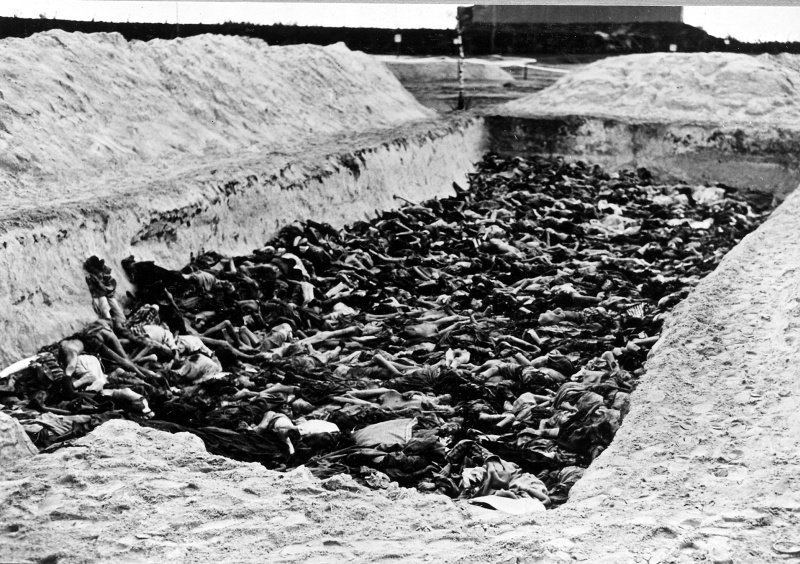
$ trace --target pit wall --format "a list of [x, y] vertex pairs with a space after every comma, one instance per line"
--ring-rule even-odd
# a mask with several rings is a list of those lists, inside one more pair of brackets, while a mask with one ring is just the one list
[[425, 123], [406, 128], [401, 133], [366, 136], [342, 145], [342, 152], [331, 154], [313, 153], [291, 156], [269, 156], [249, 162], [228, 164], [161, 181], [115, 199], [82, 202], [11, 216], [0, 225], [0, 317], [0, 364], [4, 365], [35, 352], [39, 347], [69, 334], [94, 317], [81, 266], [86, 257], [95, 253], [111, 265], [119, 283], [118, 296], [131, 289], [118, 263], [128, 255], [178, 269], [188, 261], [190, 254], [205, 249], [241, 255], [260, 247], [284, 225], [310, 218], [338, 227], [402, 205], [402, 199], [417, 201], [451, 194], [453, 181], [466, 187], [467, 176], [488, 149], [482, 120], [467, 118], [447, 122]]
[[492, 151], [504, 155], [524, 155], [535, 154], [560, 155], [601, 165], [610, 170], [644, 166], [661, 182], [685, 181], [701, 183], [716, 182], [773, 194], [780, 201], [800, 183], [800, 131], [765, 125], [732, 126], [709, 123], [673, 123], [647, 122], [600, 117], [566, 115], [525, 117], [511, 116], [487, 116], [486, 121]]
[[[199, 440], [187, 434], [168, 435], [127, 422], [110, 421], [77, 443], [88, 447], [32, 457], [0, 477], [14, 497], [3, 507], [23, 533], [7, 560], [40, 559], [67, 546], [76, 559], [105, 560], [123, 550], [147, 551], [151, 560], [162, 560], [182, 550], [197, 560], [245, 559], [256, 551], [282, 561], [341, 560], [344, 553], [364, 563], [390, 560], [460, 562], [595, 562], [600, 563], [787, 562], [786, 550], [796, 546], [800, 496], [800, 411], [796, 408], [800, 390], [800, 230], [800, 192], [794, 191], [755, 232], [747, 235], [668, 317], [660, 339], [649, 355], [646, 374], [633, 394], [631, 410], [615, 438], [573, 489], [568, 504], [544, 514], [487, 517], [443, 498], [402, 490], [368, 491], [337, 476], [322, 484], [298, 470], [283, 474], [205, 454]], [[49, 323], [57, 315], [90, 317], [79, 261], [88, 249], [105, 248], [113, 264], [128, 251], [179, 266], [188, 251], [204, 244], [243, 253], [280, 225], [303, 213], [338, 225], [381, 207], [394, 207], [393, 193], [415, 200], [446, 192], [451, 177], [461, 178], [487, 147], [481, 122], [475, 121], [330, 157], [328, 165], [258, 169], [194, 180], [183, 201], [148, 205], [132, 197], [127, 207], [95, 212], [75, 210], [37, 226], [17, 224], [0, 238], [3, 300], [11, 301], [8, 278], [19, 275], [14, 291], [24, 299], [9, 316], [3, 304], [3, 324], [26, 311]], [[121, 478], [128, 486], [122, 494], [129, 509], [103, 502], [89, 532], [113, 539], [130, 535], [133, 520], [147, 533], [117, 547], [85, 542], [77, 533], [63, 537], [65, 512], [51, 518], [20, 507], [53, 507], [54, 496], [70, 506], [86, 506], [87, 481], [108, 483]], [[81, 479], [52, 481], [56, 467]], [[179, 531], [163, 540], [151, 540], [153, 530]], [[45, 307], [43, 290], [63, 293]], [[141, 521], [148, 511], [164, 521]], [[168, 476], [154, 489], [152, 476]], [[362, 527], [366, 513], [375, 527]], [[183, 221], [184, 228], [173, 231], [170, 226]], [[749, 135], [740, 146], [753, 146]], [[743, 163], [754, 156], [743, 151]], [[152, 187], [138, 198], [150, 198]]]

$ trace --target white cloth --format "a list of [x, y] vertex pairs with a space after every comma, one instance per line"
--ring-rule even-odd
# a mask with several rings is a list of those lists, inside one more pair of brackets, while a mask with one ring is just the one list
[[176, 350], [177, 346], [174, 337], [170, 331], [161, 325], [147, 324], [143, 326], [144, 333], [152, 340], [167, 347], [172, 350]]
[[528, 497], [512, 498], [495, 495], [487, 495], [469, 499], [468, 503], [488, 508], [505, 513], [515, 515], [521, 515], [529, 513], [542, 512], [546, 511], [544, 504], [539, 500]]
[[340, 433], [339, 427], [334, 423], [328, 421], [318, 420], [306, 420], [296, 424], [296, 426], [302, 436], [318, 435], [327, 433], [332, 434], [336, 434]]
[[356, 444], [363, 447], [370, 447], [378, 445], [404, 445], [411, 439], [412, 435], [413, 429], [417, 422], [416, 418], [404, 418], [386, 421], [370, 425], [364, 428], [353, 432], [353, 438]]
[[187, 360], [178, 372], [180, 376], [193, 381], [222, 372], [222, 367], [216, 360], [203, 355], [195, 355], [197, 356]]
[[176, 339], [177, 350], [182, 354], [186, 356], [199, 352], [200, 353], [210, 357], [213, 356], [213, 352], [205, 345], [199, 337], [192, 335], [179, 335]]
[[188, 275], [188, 277], [194, 281], [203, 292], [207, 293], [214, 289], [217, 284], [217, 278], [213, 274], [203, 271], [198, 271]]
[[81, 388], [85, 386], [87, 391], [101, 391], [108, 381], [107, 377], [103, 372], [100, 360], [91, 355], [79, 355], [77, 359], [76, 366], [73, 376], [74, 381], [73, 384], [75, 388]]

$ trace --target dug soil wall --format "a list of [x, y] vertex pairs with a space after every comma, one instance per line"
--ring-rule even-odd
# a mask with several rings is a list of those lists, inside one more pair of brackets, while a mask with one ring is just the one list
[[505, 155], [545, 154], [567, 156], [613, 169], [645, 167], [661, 182], [683, 181], [701, 183], [719, 182], [731, 186], [773, 194], [781, 200], [800, 183], [800, 164], [797, 159], [800, 149], [800, 128], [785, 128], [765, 125], [740, 126], [698, 121], [690, 122], [648, 121], [626, 118], [597, 117], [580, 115], [530, 116], [491, 115], [486, 118], [492, 151]]
[[[127, 255], [176, 268], [183, 266], [191, 253], [206, 248], [232, 254], [245, 254], [260, 246], [282, 226], [297, 220], [313, 219], [339, 226], [371, 216], [375, 211], [399, 207], [405, 200], [419, 201], [451, 193], [453, 181], [466, 186], [466, 175], [487, 149], [481, 120], [466, 119], [444, 123], [425, 122], [388, 132], [367, 133], [312, 146], [302, 155], [267, 155], [245, 159], [230, 159], [134, 188], [123, 195], [84, 200], [6, 215], [0, 234], [0, 269], [6, 273], [0, 284], [0, 363], [9, 363], [78, 328], [94, 317], [81, 265], [85, 257], [96, 254], [114, 266]], [[120, 283], [118, 295], [130, 289], [118, 265], [115, 272]]]
[[797, 86], [800, 82], [800, 58], [793, 54], [755, 56], [719, 52], [713, 53], [657, 53], [620, 56], [597, 61], [566, 75], [546, 89], [487, 110], [493, 149], [504, 154], [538, 153], [567, 155], [610, 167], [647, 167], [662, 181], [715, 182], [772, 193], [781, 199], [800, 183], [797, 156], [800, 152], [800, 125]]
[[352, 52], [342, 45], [272, 47], [259, 40], [238, 37], [200, 36], [172, 41], [128, 42], [118, 34], [85, 34], [50, 31], [24, 39], [0, 39], [0, 72], [5, 78], [0, 95], [0, 181], [4, 201], [10, 194], [36, 201], [43, 185], [53, 186], [53, 194], [66, 201], [81, 187], [94, 188], [86, 179], [108, 178], [108, 183], [118, 184], [120, 175], [138, 179], [160, 177], [180, 169], [221, 158], [302, 149], [309, 143], [324, 137], [399, 126], [433, 117], [434, 113], [419, 104], [386, 67], [363, 53]]
[[[23, 39], [0, 39], [0, 74], [8, 79], [0, 87], [0, 267], [0, 363], [10, 362], [71, 331], [93, 316], [80, 265], [92, 253], [114, 265], [127, 254], [177, 267], [205, 246], [233, 253], [251, 252], [289, 221], [311, 218], [340, 225], [401, 203], [395, 196], [417, 201], [446, 193], [454, 182], [460, 182], [485, 151], [483, 130], [478, 120], [437, 121], [434, 112], [419, 104], [380, 61], [340, 45], [273, 47], [258, 39], [204, 35], [170, 41], [129, 42], [117, 33], [83, 34], [53, 30]], [[121, 296], [128, 288], [120, 271], [115, 271]]]
[[800, 318], [796, 272], [800, 266], [800, 193], [791, 194], [766, 223], [745, 238], [671, 315], [647, 363], [647, 372], [632, 397], [632, 408], [611, 446], [599, 457], [573, 489], [570, 502], [558, 509], [525, 517], [504, 516], [443, 498], [393, 486], [383, 491], [370, 491], [343, 475], [320, 482], [302, 468], [286, 475], [206, 453], [199, 438], [186, 434], [171, 435], [114, 420], [52, 455], [37, 455], [0, 469], [0, 499], [3, 503], [0, 558], [11, 561], [56, 559], [60, 562], [124, 560], [245, 561], [255, 553], [272, 562], [387, 561], [498, 562], [786, 562], [786, 551], [798, 550], [800, 419], [797, 412]]

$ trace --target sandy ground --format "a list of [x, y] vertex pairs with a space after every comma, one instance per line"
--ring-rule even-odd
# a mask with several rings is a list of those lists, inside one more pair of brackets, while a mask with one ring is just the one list
[[77, 193], [102, 194], [122, 176], [145, 181], [220, 158], [262, 155], [270, 151], [301, 152], [307, 144], [326, 137], [369, 130], [393, 128], [434, 117], [432, 112], [418, 103], [386, 68], [370, 56], [348, 50], [344, 45], [271, 47], [262, 41], [237, 37], [204, 35], [172, 41], [128, 42], [118, 34], [67, 33], [56, 30], [21, 39], [0, 39], [0, 75], [6, 78], [0, 88], [0, 202], [5, 210], [23, 202], [41, 202], [43, 194], [57, 194], [65, 200]]
[[[464, 92], [468, 110], [480, 110], [523, 97], [552, 85], [556, 80], [583, 65], [565, 65], [541, 64], [531, 58], [505, 57], [487, 58], [466, 58], [463, 67]], [[457, 59], [453, 57], [413, 57], [375, 56], [394, 73], [406, 89], [415, 96], [418, 101], [427, 107], [445, 114], [455, 112], [460, 87], [457, 77]]]
[[793, 193], [761, 228], [745, 238], [673, 313], [647, 364], [647, 373], [632, 399], [632, 410], [615, 439], [575, 487], [571, 501], [559, 509], [530, 517], [496, 518], [437, 497], [399, 489], [367, 491], [342, 478], [320, 483], [301, 470], [285, 475], [206, 454], [196, 438], [137, 429], [132, 423], [111, 423], [53, 455], [38, 455], [1, 470], [0, 560], [30, 561], [56, 555], [60, 562], [107, 561], [250, 561], [254, 555], [275, 562], [380, 561], [515, 562], [787, 562], [793, 558], [783, 552], [800, 550], [800, 415], [797, 410], [800, 321], [797, 274], [800, 268], [800, 193]]
[[694, 120], [744, 124], [769, 122], [777, 124], [798, 123], [800, 114], [800, 57], [793, 55], [762, 55], [757, 57], [730, 53], [651, 53], [605, 58], [567, 75], [546, 90], [509, 102], [496, 110], [503, 115], [559, 114], [591, 115], [651, 119], [655, 117], [665, 121]]
[[406, 560], [429, 561], [442, 555], [467, 556], [474, 543], [485, 536], [480, 523], [472, 522], [449, 499], [394, 487], [380, 494], [364, 489], [347, 476], [338, 476], [320, 483], [303, 468], [284, 474], [265, 470], [261, 465], [240, 463], [207, 454], [199, 438], [189, 434], [168, 435], [127, 422], [110, 422], [73, 446], [49, 456], [37, 456], [22, 474], [0, 474], [2, 509], [0, 536], [0, 561], [31, 561], [50, 557], [59, 562], [103, 561], [128, 562], [241, 562], [257, 560], [267, 562], [327, 562], [369, 558], [373, 562]]
[[[425, 80], [432, 81], [443, 81], [458, 80], [457, 59], [453, 57], [398, 57], [377, 55], [376, 58], [384, 63], [402, 83]], [[464, 80], [471, 81], [477, 80], [484, 81], [513, 81], [514, 77], [494, 61], [486, 61], [479, 59], [464, 59], [462, 70]]]

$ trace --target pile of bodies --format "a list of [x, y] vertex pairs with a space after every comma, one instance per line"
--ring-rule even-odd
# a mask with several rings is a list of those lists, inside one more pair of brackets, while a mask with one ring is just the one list
[[609, 174], [597, 167], [555, 159], [510, 159], [488, 156], [466, 191], [455, 185], [456, 195], [391, 211], [341, 230], [313, 221], [287, 226], [267, 245], [247, 256], [230, 257], [204, 251], [179, 272], [128, 257], [120, 265], [136, 290], [125, 313], [116, 298], [115, 274], [103, 261], [91, 256], [83, 265], [98, 320], [79, 333], [0, 373], [0, 399], [4, 411], [19, 419], [40, 448], [56, 448], [111, 417], [127, 417], [169, 432], [189, 431], [202, 438], [211, 452], [280, 469], [304, 464], [321, 478], [344, 472], [378, 488], [390, 482], [460, 498], [507, 499], [550, 506], [562, 503], [585, 467], [609, 445], [629, 408], [629, 399], [666, 314], [735, 243], [767, 217], [768, 209], [728, 188], [654, 185], [645, 169]]

